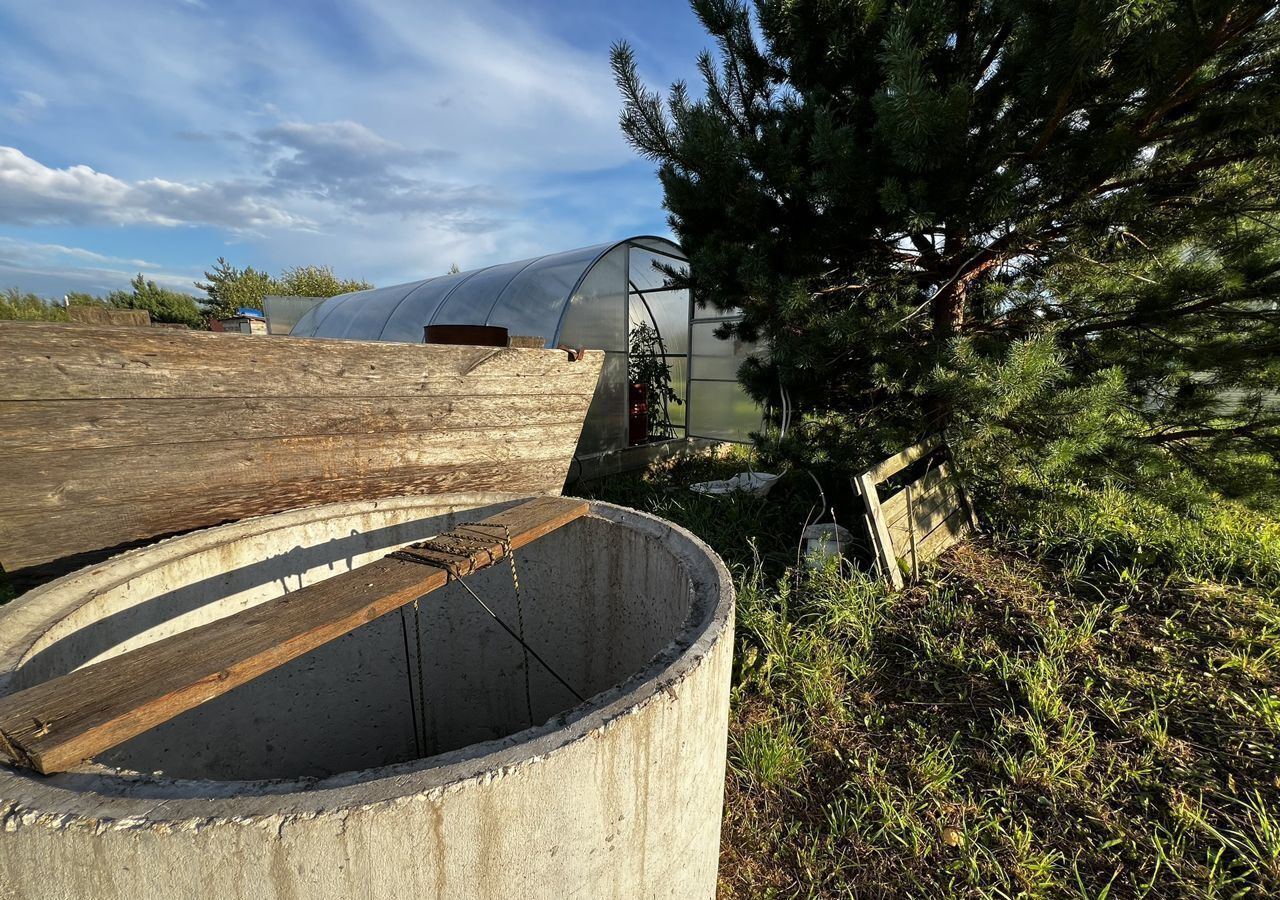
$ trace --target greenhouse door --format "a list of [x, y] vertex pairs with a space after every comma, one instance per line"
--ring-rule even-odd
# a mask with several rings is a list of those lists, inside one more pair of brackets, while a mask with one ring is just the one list
[[746, 393], [737, 380], [736, 375], [739, 365], [749, 356], [764, 352], [761, 346], [733, 338], [725, 340], [716, 337], [715, 332], [719, 325], [736, 320], [739, 316], [718, 314], [711, 310], [699, 310], [691, 305], [689, 347], [690, 361], [686, 416], [688, 437], [747, 443], [751, 442], [750, 433], [762, 428], [762, 409]]

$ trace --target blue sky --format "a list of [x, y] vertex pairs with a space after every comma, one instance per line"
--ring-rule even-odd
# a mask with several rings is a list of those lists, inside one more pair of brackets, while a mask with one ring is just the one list
[[191, 283], [219, 257], [269, 270], [300, 264], [330, 264], [342, 275], [389, 285], [442, 272], [455, 262], [464, 269], [641, 233], [669, 234], [653, 166], [629, 150], [616, 126], [620, 102], [608, 66], [609, 45], [620, 38], [633, 44], [645, 79], [662, 89], [678, 78], [695, 81], [695, 55], [710, 43], [684, 0], [629, 2], [470, 0], [466, 2], [242, 0], [61, 0], [55, 3], [0, 0], [0, 288], [14, 286], [56, 298], [69, 289], [100, 292], [123, 286], [138, 270], [166, 286], [195, 292]]

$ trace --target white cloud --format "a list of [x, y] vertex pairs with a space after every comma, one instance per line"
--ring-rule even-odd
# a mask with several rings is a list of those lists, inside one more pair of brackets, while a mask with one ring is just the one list
[[47, 99], [40, 94], [29, 90], [18, 89], [13, 91], [14, 101], [4, 111], [6, 115], [17, 123], [24, 124], [28, 122], [48, 105]]
[[60, 244], [25, 241], [5, 236], [0, 236], [0, 261], [7, 262], [53, 261], [67, 259], [89, 262], [122, 265], [140, 270], [149, 269], [163, 269], [162, 264], [141, 259], [106, 255], [82, 248], [65, 246]]
[[[5, 14], [22, 29], [0, 79], [49, 98], [38, 131], [0, 126], [0, 156], [0, 225], [209, 226], [223, 233], [184, 253], [184, 259], [225, 256], [238, 263], [272, 268], [309, 262], [331, 263], [343, 274], [388, 284], [446, 269], [451, 262], [470, 267], [661, 228], [660, 191], [651, 176], [579, 181], [576, 174], [616, 168], [634, 160], [617, 127], [618, 101], [608, 67], [607, 46], [578, 48], [518, 4], [473, 0], [467, 4], [423, 4], [414, 0], [356, 0], [308, 9], [282, 4], [147, 5], [128, 0], [109, 8], [87, 0], [51, 5], [16, 4]], [[139, 230], [136, 255], [168, 257], [148, 248], [148, 231]], [[80, 239], [61, 230], [50, 237], [69, 243]]]
[[213, 225], [233, 229], [251, 229], [264, 226], [295, 227], [309, 224], [303, 219], [255, 199], [250, 185], [240, 182], [186, 184], [154, 178], [131, 183], [80, 164], [58, 169], [46, 166], [13, 147], [0, 147], [0, 223], [14, 225], [69, 224], [101, 224], [173, 226], [187, 224]]
[[85, 291], [100, 294], [119, 289], [127, 289], [130, 281], [141, 271], [146, 278], [164, 287], [188, 293], [198, 293], [193, 284], [200, 273], [175, 271], [150, 261], [112, 256], [82, 248], [50, 243], [35, 242], [0, 236], [0, 285], [19, 284], [23, 290], [30, 290], [45, 296], [59, 297], [70, 290]]
[[475, 209], [497, 203], [493, 195], [483, 187], [441, 181], [429, 172], [434, 163], [454, 163], [457, 153], [430, 148], [410, 149], [382, 137], [360, 123], [347, 120], [327, 123], [288, 122], [257, 132], [258, 149], [268, 158], [266, 191], [277, 196], [297, 194], [371, 214], [428, 213], [455, 219], [460, 227], [483, 227], [484, 222], [473, 214]]

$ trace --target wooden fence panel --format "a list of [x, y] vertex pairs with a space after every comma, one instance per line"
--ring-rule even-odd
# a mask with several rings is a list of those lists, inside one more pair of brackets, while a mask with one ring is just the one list
[[931, 438], [879, 463], [854, 480], [855, 491], [863, 501], [866, 523], [881, 571], [896, 589], [904, 585], [901, 568], [905, 562], [913, 575], [918, 574], [919, 566], [935, 558], [963, 537], [976, 523], [962, 486], [945, 461], [933, 465], [922, 475], [881, 503], [875, 485], [917, 462], [943, 449], [940, 439]]
[[[905, 508], [901, 518], [888, 524], [890, 537], [900, 557], [906, 557], [902, 551], [914, 541], [918, 544], [928, 536], [950, 516], [961, 508], [959, 493], [944, 466], [934, 470], [942, 472], [941, 480], [927, 488], [921, 484], [924, 478], [911, 485], [913, 495], [912, 514], [908, 514]], [[901, 493], [905, 496], [906, 490]]]

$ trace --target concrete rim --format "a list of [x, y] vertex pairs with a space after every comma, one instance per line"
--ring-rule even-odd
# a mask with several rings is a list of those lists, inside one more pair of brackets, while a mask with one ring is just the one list
[[[697, 669], [720, 640], [731, 639], [734, 602], [732, 580], [722, 561], [705, 543], [684, 529], [651, 515], [604, 502], [590, 501], [591, 514], [660, 541], [686, 568], [691, 582], [690, 613], [676, 638], [636, 674], [537, 727], [421, 760], [338, 774], [321, 780], [303, 778], [268, 781], [214, 781], [78, 772], [48, 777], [0, 764], [0, 818], [55, 817], [63, 828], [71, 819], [95, 827], [132, 827], [159, 822], [305, 816], [440, 795], [473, 781], [485, 781], [543, 761], [569, 745], [600, 735], [621, 719], [654, 703], [671, 702], [679, 693], [681, 682]], [[7, 693], [10, 674], [43, 631], [93, 595], [92, 580], [119, 566], [121, 573], [149, 569], [146, 558], [160, 546], [180, 555], [224, 541], [325, 517], [326, 510], [362, 504], [336, 504], [273, 515], [199, 531], [134, 551], [40, 587], [0, 610], [0, 694]], [[414, 496], [404, 496], [363, 504], [367, 509], [414, 503]], [[73, 588], [79, 579], [81, 591], [52, 605], [50, 594]]]

